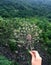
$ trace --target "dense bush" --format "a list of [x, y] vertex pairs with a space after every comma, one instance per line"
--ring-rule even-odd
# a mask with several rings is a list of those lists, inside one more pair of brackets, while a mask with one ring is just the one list
[[[0, 22], [0, 30], [2, 31], [0, 32], [1, 38], [2, 41], [0, 41], [2, 45], [3, 44], [3, 45], [7, 45], [8, 44], [11, 49], [11, 50], [16, 50], [16, 47], [19, 42], [20, 45], [25, 46], [25, 47], [29, 45], [29, 46], [33, 46], [34, 43], [38, 43], [39, 42], [39, 38], [42, 31], [42, 30], [40, 30], [40, 28], [36, 26], [35, 24], [32, 24], [29, 22], [26, 21], [25, 19], [24, 20], [21, 20], [21, 19], [15, 19], [15, 20], [14, 19], [13, 20], [9, 20], [7, 19], [7, 20], [4, 20], [2, 18], [0, 19], [1, 22]], [[31, 36], [31, 40], [27, 40], [27, 34], [29, 38]], [[30, 41], [30, 44], [29, 44], [29, 41]], [[27, 45], [25, 46], [25, 45]], [[18, 22], [19, 21], [19, 22]], [[28, 42], [28, 43], [27, 43]], [[32, 43], [32, 44], [31, 44]], [[18, 46], [19, 46], [19, 45]], [[31, 48], [32, 48], [32, 47]]]
[[[10, 51], [15, 51], [13, 52], [17, 53], [16, 49], [17, 51], [19, 48], [19, 51], [21, 46], [21, 51], [22, 49], [24, 53], [23, 47], [30, 50], [31, 49], [33, 49], [34, 45], [34, 44], [38, 43], [42, 43], [42, 50], [46, 51], [48, 53], [46, 54], [50, 56], [51, 54], [51, 50], [50, 52], [51, 48], [51, 23], [49, 23], [47, 19], [43, 18], [45, 19], [40, 18], [36, 17], [38, 18], [35, 17], [30, 19], [31, 18], [16, 18], [8, 19], [0, 17], [0, 44], [8, 47], [12, 50]], [[26, 55], [26, 50], [25, 53]]]
[[13, 63], [4, 57], [5, 56], [0, 55], [0, 65], [4, 65], [2, 64], [7, 65], [11, 65]]

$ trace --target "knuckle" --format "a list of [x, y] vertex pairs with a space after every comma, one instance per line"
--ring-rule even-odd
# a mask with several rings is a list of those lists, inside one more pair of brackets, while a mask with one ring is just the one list
[[38, 58], [41, 60], [42, 60], [42, 57]]
[[42, 60], [42, 58], [40, 57], [38, 57], [37, 60]]

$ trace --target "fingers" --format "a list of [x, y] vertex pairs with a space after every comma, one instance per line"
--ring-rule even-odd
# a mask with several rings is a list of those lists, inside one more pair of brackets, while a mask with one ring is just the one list
[[41, 58], [38, 52], [39, 51], [35, 51], [34, 49], [34, 51], [30, 51], [31, 56], [35, 58], [36, 59], [40, 58], [39, 59]]
[[36, 56], [34, 57], [39, 58], [40, 56], [38, 52], [39, 51], [32, 51], [32, 53]]
[[32, 59], [31, 61], [34, 62], [35, 58], [36, 57], [34, 53], [31, 52], [33, 51], [29, 51], [30, 55], [31, 53]]
[[37, 51], [33, 50], [35, 51], [30, 51], [31, 57], [32, 55], [31, 64], [34, 65], [41, 65], [42, 61], [42, 59], [39, 54], [38, 51]]
[[31, 51], [28, 52], [30, 53], [32, 57], [36, 57], [35, 53]]

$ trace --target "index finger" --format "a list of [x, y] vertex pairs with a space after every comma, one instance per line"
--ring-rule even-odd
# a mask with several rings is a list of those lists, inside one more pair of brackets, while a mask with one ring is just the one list
[[39, 51], [34, 51], [36, 50], [32, 51], [32, 52], [35, 56], [36, 58], [40, 58], [40, 56], [38, 52]]
[[33, 57], [34, 55], [35, 58], [39, 58], [40, 56], [38, 52], [39, 51], [37, 51], [33, 50], [35, 51], [30, 51], [30, 53], [32, 56]]

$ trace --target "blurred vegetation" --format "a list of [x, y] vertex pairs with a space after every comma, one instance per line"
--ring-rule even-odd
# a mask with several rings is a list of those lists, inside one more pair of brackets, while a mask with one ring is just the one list
[[[44, 51], [46, 51], [48, 57], [49, 57], [48, 61], [49, 59], [49, 65], [51, 65], [51, 7], [47, 5], [47, 6], [42, 4], [42, 6], [37, 6], [39, 5], [35, 6], [34, 4], [34, 7], [28, 6], [27, 5], [25, 6], [21, 4], [23, 3], [19, 4], [21, 2], [17, 3], [12, 2], [14, 3], [12, 3], [8, 1], [9, 2], [5, 1], [4, 3], [4, 0], [1, 0], [0, 3], [0, 45], [2, 45], [8, 47], [9, 47], [12, 52], [17, 53], [16, 49], [17, 50], [22, 49], [25, 54], [27, 53], [27, 55], [29, 55], [28, 51], [26, 51], [23, 49], [26, 48], [26, 46], [27, 45], [23, 44], [27, 42], [25, 37], [26, 37], [27, 34], [31, 34], [33, 38], [33, 41], [32, 42], [34, 47], [34, 42], [35, 44], [38, 43], [42, 43], [41, 49]], [[13, 61], [10, 61], [4, 57], [0, 55], [0, 65], [4, 65], [2, 64], [7, 65], [19, 65], [19, 64]], [[27, 60], [29, 61], [27, 63], [30, 65], [30, 57], [29, 56]], [[36, 32], [38, 33], [35, 35], [39, 35], [38, 36], [34, 36]], [[24, 58], [21, 58], [21, 60], [24, 60]], [[22, 47], [24, 46], [24, 48]], [[23, 34], [25, 35], [22, 35]], [[23, 36], [20, 36], [21, 35]], [[20, 47], [22, 48], [19, 48]]]
[[[34, 3], [31, 4], [31, 3], [24, 1], [21, 2], [21, 0], [17, 1], [19, 0], [13, 1], [15, 0], [10, 1], [12, 0], [1, 0], [0, 3], [0, 16], [8, 18], [9, 17], [27, 17], [40, 16], [38, 17], [44, 16], [48, 18], [51, 18], [51, 5], [49, 4], [50, 5], [46, 4], [44, 4], [40, 3], [42, 4], [38, 3], [34, 2]], [[51, 20], [51, 19], [49, 20], [50, 22]], [[14, 13], [13, 14], [13, 12], [14, 12]]]
[[[34, 42], [36, 39], [39, 40], [39, 42], [35, 42], [35, 45], [36, 43], [42, 43], [42, 50], [45, 50], [47, 52], [47, 54], [49, 56], [51, 55], [51, 22], [49, 22], [48, 19], [43, 17], [43, 18], [40, 18], [40, 17], [32, 17], [32, 18], [18, 18], [16, 17], [16, 18], [2, 18], [2, 17], [0, 17], [0, 45], [9, 46], [10, 47], [10, 49], [12, 52], [18, 53], [15, 51], [19, 49], [19, 47], [24, 46], [25, 40], [26, 38], [25, 38], [26, 36], [23, 36], [23, 38], [20, 36], [19, 35], [22, 34], [22, 33], [26, 35], [26, 34], [31, 34], [31, 35], [34, 35], [34, 33], [36, 33], [36, 31], [33, 31], [38, 29], [38, 31], [37, 31], [38, 33], [42, 33], [38, 36], [38, 39], [37, 39], [37, 37], [34, 36], [33, 38], [35, 38]], [[32, 26], [34, 26], [35, 25], [35, 27], [33, 28]], [[26, 29], [29, 29], [26, 31]], [[25, 45], [25, 48], [26, 48], [26, 45]], [[49, 64], [50, 64], [50, 61], [49, 61]], [[25, 51], [26, 54], [26, 51]], [[28, 26], [26, 27], [26, 26]], [[23, 31], [21, 32], [21, 31]], [[31, 29], [31, 30], [30, 29]], [[24, 38], [25, 38], [25, 39]]]
[[2, 55], [0, 55], [0, 65], [4, 65], [2, 64], [7, 65], [11, 65], [12, 62], [7, 59]]

